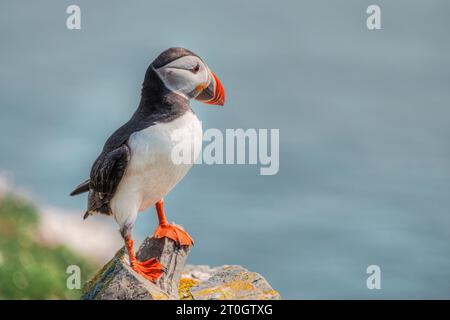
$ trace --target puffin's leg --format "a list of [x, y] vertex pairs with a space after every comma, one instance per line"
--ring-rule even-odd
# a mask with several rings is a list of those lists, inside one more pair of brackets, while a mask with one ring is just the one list
[[155, 204], [158, 216], [159, 224], [154, 234], [154, 238], [161, 238], [166, 237], [172, 239], [180, 245], [184, 245], [189, 246], [193, 245], [193, 241], [189, 234], [179, 227], [174, 224], [169, 224], [166, 219], [163, 206], [164, 206], [164, 201], [162, 199]]
[[129, 255], [130, 265], [132, 269], [150, 281], [154, 282], [163, 274], [164, 270], [163, 266], [160, 263], [156, 258], [152, 258], [144, 262], [138, 261], [135, 255], [134, 250], [134, 244], [131, 235], [125, 236], [125, 243], [128, 254]]

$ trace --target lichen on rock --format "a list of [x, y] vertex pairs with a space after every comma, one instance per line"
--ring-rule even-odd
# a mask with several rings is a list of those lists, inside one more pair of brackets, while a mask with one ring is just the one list
[[117, 299], [160, 300], [170, 299], [193, 300], [240, 299], [281, 299], [280, 295], [276, 292], [262, 276], [257, 273], [249, 271], [241, 266], [232, 266], [212, 267], [205, 265], [185, 265], [190, 248], [177, 246], [172, 240], [165, 238], [161, 239], [147, 238], [141, 246], [137, 254], [138, 258], [145, 259], [152, 257], [157, 257], [166, 268], [165, 274], [155, 283], [148, 281], [132, 270], [126, 258], [124, 247], [90, 280], [85, 284], [82, 299]]
[[180, 300], [191, 300], [194, 298], [193, 297], [190, 291], [191, 288], [199, 283], [197, 280], [190, 278], [181, 278], [180, 281], [178, 289], [179, 296]]
[[190, 292], [194, 300], [227, 300], [231, 299], [235, 300], [239, 300], [243, 299], [248, 300], [264, 300], [281, 299], [281, 297], [260, 274], [248, 271], [248, 270], [240, 266], [224, 266], [215, 269], [209, 279], [191, 287]]

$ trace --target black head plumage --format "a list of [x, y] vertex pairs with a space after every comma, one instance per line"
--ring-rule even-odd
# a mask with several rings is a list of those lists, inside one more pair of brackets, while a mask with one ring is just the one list
[[173, 47], [164, 51], [152, 62], [152, 66], [157, 69], [175, 60], [185, 56], [199, 56], [187, 49], [180, 47]]

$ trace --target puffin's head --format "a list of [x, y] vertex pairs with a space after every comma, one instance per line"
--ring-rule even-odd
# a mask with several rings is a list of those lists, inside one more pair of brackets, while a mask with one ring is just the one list
[[220, 81], [217, 77], [202, 60], [194, 53], [184, 48], [177, 47], [170, 48], [161, 53], [153, 62], [151, 66], [164, 84], [166, 88], [189, 99], [195, 98], [197, 100], [205, 103], [223, 106], [225, 102], [225, 91]]

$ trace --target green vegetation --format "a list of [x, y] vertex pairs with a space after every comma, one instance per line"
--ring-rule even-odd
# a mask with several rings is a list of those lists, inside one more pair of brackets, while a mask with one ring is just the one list
[[83, 284], [96, 268], [95, 264], [79, 256], [69, 249], [61, 246], [51, 248], [40, 243], [36, 238], [36, 231], [38, 224], [39, 216], [35, 207], [28, 202], [11, 195], [0, 198], [0, 299], [79, 299], [82, 290], [69, 290], [66, 285], [68, 275], [65, 271], [69, 265], [78, 265], [81, 270], [81, 284]]

